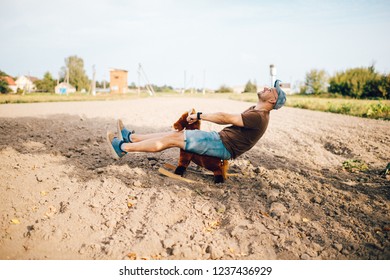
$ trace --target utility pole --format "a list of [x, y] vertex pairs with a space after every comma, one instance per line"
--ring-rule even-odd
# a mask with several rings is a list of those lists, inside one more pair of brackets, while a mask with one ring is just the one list
[[203, 73], [203, 90], [202, 91], [203, 95], [205, 95], [205, 91], [206, 93], [205, 88], [205, 82], [206, 70], [204, 70]]
[[93, 96], [96, 96], [96, 76], [95, 78], [96, 74], [95, 65], [92, 66], [93, 72], [93, 76], [91, 90]]
[[153, 88], [149, 81], [147, 76], [140, 63], [139, 65], [139, 71], [143, 77], [146, 82], [146, 84], [145, 85], [148, 90], [150, 95], [152, 96], [155, 95], [154, 89]]
[[140, 96], [140, 86], [141, 72], [141, 65], [140, 63], [137, 71], [138, 75], [138, 96]]
[[184, 70], [184, 79], [182, 93], [183, 95], [185, 93], [186, 85], [186, 70]]
[[[69, 70], [68, 66], [66, 70], [67, 74], [66, 72], [67, 87], [68, 87], [69, 87]], [[69, 94], [69, 89], [67, 88], [66, 91], [67, 97]]]

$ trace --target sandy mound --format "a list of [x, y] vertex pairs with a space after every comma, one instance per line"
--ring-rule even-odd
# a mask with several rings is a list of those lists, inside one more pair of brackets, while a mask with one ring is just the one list
[[[288, 108], [272, 112], [269, 128], [265, 135], [251, 151], [231, 163], [231, 171], [241, 173], [223, 184], [213, 185], [213, 177], [189, 172], [184, 176], [199, 182], [190, 184], [160, 176], [157, 170], [166, 162], [176, 164], [179, 151], [174, 149], [155, 154], [133, 154], [116, 161], [110, 158], [105, 141], [106, 130], [115, 130], [115, 119], [120, 116], [126, 124], [139, 133], [167, 131], [182, 112], [192, 107], [204, 112], [226, 111], [239, 113], [252, 104], [218, 99], [151, 98], [131, 101], [0, 105], [0, 259], [390, 259], [389, 239], [390, 221], [389, 213], [390, 199], [389, 178], [380, 173], [390, 161], [390, 122], [380, 121]], [[349, 172], [342, 166], [346, 160], [359, 160], [367, 165], [368, 171]], [[221, 129], [215, 125], [203, 123], [203, 130]]]

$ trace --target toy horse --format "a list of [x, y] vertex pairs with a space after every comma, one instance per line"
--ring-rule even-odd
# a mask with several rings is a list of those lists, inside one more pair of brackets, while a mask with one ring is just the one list
[[[228, 162], [227, 160], [222, 160], [219, 158], [205, 155], [201, 155], [189, 152], [187, 152], [180, 148], [180, 156], [179, 161], [174, 173], [183, 176], [183, 175], [191, 161], [198, 165], [207, 169], [213, 172], [214, 176], [214, 183], [223, 183], [226, 178], [227, 178]], [[199, 120], [191, 124], [187, 123], [187, 118], [189, 114], [194, 114], [196, 110], [192, 109], [185, 113], [173, 124], [173, 128], [179, 131], [184, 130], [182, 129], [193, 130], [200, 129], [201, 120]]]

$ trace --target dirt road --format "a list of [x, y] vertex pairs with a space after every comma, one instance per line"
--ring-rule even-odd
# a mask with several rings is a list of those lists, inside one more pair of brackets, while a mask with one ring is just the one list
[[[238, 114], [252, 104], [222, 99], [180, 98], [148, 98], [136, 100], [99, 102], [18, 104], [0, 105], [0, 259], [390, 259], [390, 178], [380, 174], [390, 161], [390, 122], [289, 108], [271, 112], [271, 120], [266, 134], [252, 150], [231, 163], [230, 171], [241, 173], [222, 184], [214, 185], [212, 177], [188, 172], [185, 176], [199, 182], [191, 184], [160, 176], [157, 169], [166, 162], [176, 163], [179, 151], [174, 149], [155, 154], [138, 154], [128, 155], [118, 161], [111, 159], [105, 140], [106, 129], [115, 131], [116, 118], [121, 117], [127, 126], [139, 133], [169, 131], [172, 123], [185, 111], [190, 108], [205, 112], [226, 111]], [[343, 161], [359, 160], [367, 164], [368, 170], [361, 172], [349, 172], [343, 168]], [[216, 125], [203, 122], [203, 130], [221, 129]]]

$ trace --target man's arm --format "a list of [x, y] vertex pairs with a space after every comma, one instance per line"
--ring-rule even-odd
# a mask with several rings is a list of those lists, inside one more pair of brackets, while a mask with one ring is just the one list
[[[243, 127], [244, 125], [241, 114], [232, 114], [221, 112], [217, 112], [219, 113], [203, 113], [200, 115], [201, 119], [207, 121], [222, 125], [226, 125], [231, 124], [236, 126]], [[190, 124], [196, 121], [197, 119], [197, 114], [192, 114], [188, 116], [187, 120]]]

